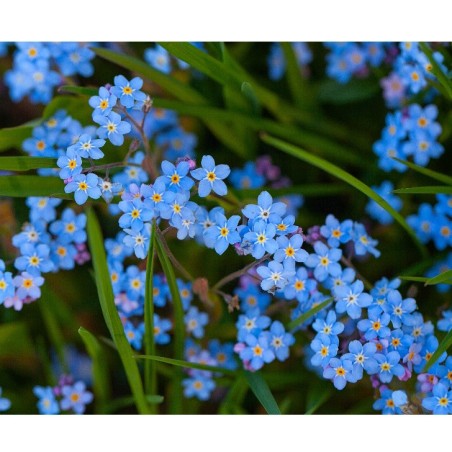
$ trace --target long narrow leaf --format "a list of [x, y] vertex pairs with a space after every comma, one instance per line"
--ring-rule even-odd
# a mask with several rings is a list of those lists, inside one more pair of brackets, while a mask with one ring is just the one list
[[248, 383], [251, 389], [268, 414], [281, 414], [281, 412], [276, 401], [273, 396], [265, 380], [259, 372], [251, 372], [245, 371], [245, 376]]
[[45, 168], [57, 168], [56, 159], [51, 158], [35, 157], [29, 157], [10, 156], [6, 157], [0, 157], [0, 171], [27, 171], [32, 169]]
[[423, 257], [427, 255], [427, 251], [418, 238], [415, 233], [406, 222], [404, 218], [384, 199], [368, 186], [358, 179], [341, 168], [321, 158], [311, 154], [304, 150], [275, 138], [268, 136], [263, 136], [262, 140], [267, 143], [276, 147], [284, 152], [319, 168], [335, 177], [340, 179], [352, 186], [373, 200], [389, 213], [405, 230], [409, 235], [421, 253]]
[[429, 280], [425, 277], [409, 276], [399, 276], [398, 278], [405, 281], [420, 282], [424, 283]]
[[135, 400], [135, 403], [140, 414], [149, 414], [150, 412], [145, 396], [140, 374], [137, 363], [133, 358], [132, 349], [125, 335], [123, 327], [114, 301], [114, 297], [104, 248], [103, 244], [104, 242], [99, 223], [93, 210], [90, 208], [87, 213], [87, 226], [88, 240], [93, 262], [94, 271], [98, 293], [103, 315], [123, 365], [129, 385]]
[[426, 364], [422, 372], [426, 372], [433, 366], [443, 353], [447, 351], [452, 345], [452, 330], [450, 330], [446, 335], [442, 341], [440, 343], [437, 349], [433, 354]]
[[0, 152], [5, 151], [11, 148], [15, 148], [20, 149], [24, 140], [32, 136], [33, 125], [29, 124], [25, 124], [17, 127], [8, 128], [4, 128], [0, 130]]
[[198, 117], [204, 120], [211, 118], [226, 123], [241, 123], [251, 128], [257, 132], [264, 131], [285, 139], [301, 146], [307, 147], [322, 155], [328, 156], [332, 159], [359, 167], [363, 167], [367, 166], [366, 162], [357, 158], [349, 149], [333, 141], [326, 139], [319, 135], [307, 131], [291, 125], [284, 125], [274, 121], [235, 111], [229, 111], [209, 106], [197, 105], [191, 105], [177, 101], [158, 98], [154, 98], [154, 105], [158, 107], [170, 109], [185, 115]]
[[80, 327], [78, 331], [85, 345], [87, 351], [92, 361], [93, 386], [95, 397], [95, 405], [97, 414], [104, 413], [106, 410], [106, 404], [109, 399], [110, 387], [109, 372], [105, 355], [101, 345], [95, 336], [83, 327]]
[[[158, 255], [162, 268], [167, 280], [170, 291], [173, 306], [174, 320], [174, 356], [176, 360], [182, 361], [184, 356], [185, 328], [183, 306], [174, 270], [158, 235], [156, 241], [156, 246]], [[181, 413], [182, 411], [182, 372], [175, 372], [173, 383], [174, 390], [172, 393], [172, 401], [171, 405], [173, 413]]]
[[433, 179], [444, 183], [448, 185], [452, 185], [452, 177], [420, 166], [408, 161], [400, 159], [394, 157], [394, 160], [398, 161], [398, 162], [403, 164], [417, 172], [429, 177]]
[[421, 49], [427, 56], [429, 60], [432, 67], [432, 73], [436, 76], [438, 80], [445, 90], [451, 100], [452, 98], [452, 82], [444, 72], [442, 68], [435, 59], [432, 51], [427, 43], [418, 43]]
[[142, 359], [152, 361], [160, 362], [171, 365], [184, 368], [202, 370], [213, 372], [220, 373], [227, 375], [237, 375], [239, 372], [215, 366], [206, 365], [182, 360], [152, 355], [135, 355], [134, 358], [138, 359]]
[[64, 193], [64, 184], [62, 180], [56, 177], [24, 176], [18, 176], [0, 176], [0, 196], [16, 197], [43, 196], [47, 196], [63, 198], [70, 198], [70, 195]]
[[426, 186], [422, 187], [414, 187], [404, 188], [393, 190], [393, 193], [402, 194], [452, 194], [452, 186]]
[[[154, 324], [154, 311], [153, 288], [154, 261], [155, 249], [155, 228], [156, 230], [155, 222], [153, 222], [152, 227], [146, 267], [145, 296], [144, 303], [144, 313], [145, 335], [144, 339], [145, 353], [147, 355], [155, 355]], [[157, 384], [157, 376], [156, 367], [152, 361], [145, 361], [144, 378], [146, 393], [154, 394], [156, 392]]]
[[319, 312], [326, 307], [333, 301], [333, 300], [332, 296], [321, 303], [315, 306], [305, 313], [288, 324], [288, 329], [291, 330], [295, 329], [297, 327], [302, 324], [317, 313]]
[[443, 283], [452, 284], [452, 269], [443, 272], [436, 276], [429, 279], [425, 282], [425, 285], [434, 285]]

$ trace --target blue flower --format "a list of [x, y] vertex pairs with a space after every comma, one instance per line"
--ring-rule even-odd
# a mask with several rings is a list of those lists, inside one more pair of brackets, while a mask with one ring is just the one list
[[271, 320], [268, 316], [262, 315], [259, 308], [255, 308], [248, 311], [243, 315], [240, 315], [236, 325], [238, 331], [237, 333], [237, 337], [239, 341], [244, 341], [249, 334], [255, 335], [256, 337], [266, 328], [271, 324]]
[[201, 163], [202, 167], [191, 171], [191, 174], [195, 179], [200, 181], [198, 189], [198, 193], [200, 197], [207, 197], [212, 191], [221, 196], [225, 196], [227, 193], [227, 189], [226, 184], [222, 181], [230, 174], [230, 168], [228, 165], [222, 164], [215, 166], [215, 161], [209, 154], [202, 157]]
[[99, 148], [105, 145], [105, 140], [101, 139], [94, 139], [88, 134], [82, 134], [79, 138], [77, 142], [69, 147], [68, 150], [74, 151], [76, 155], [78, 155], [83, 158], [100, 159], [104, 157], [104, 154]]
[[285, 268], [282, 264], [277, 262], [273, 260], [268, 263], [268, 266], [259, 266], [256, 270], [258, 274], [262, 279], [261, 284], [261, 288], [265, 291], [271, 291], [277, 289], [283, 289], [288, 283], [290, 279], [295, 273], [292, 269]]
[[381, 253], [374, 247], [379, 244], [377, 240], [371, 238], [367, 233], [363, 224], [355, 222], [354, 227], [352, 238], [353, 242], [354, 242], [355, 252], [358, 256], [364, 255], [367, 253], [371, 253], [375, 257], [379, 257]]
[[[371, 188], [386, 201], [394, 210], [399, 211], [401, 210], [403, 204], [401, 198], [393, 194], [392, 193], [394, 188], [393, 184], [389, 181], [383, 181], [379, 187], [373, 185]], [[392, 224], [394, 220], [391, 214], [390, 214], [374, 200], [370, 200], [366, 206], [366, 212], [374, 219], [385, 225]]]
[[235, 188], [242, 189], [255, 189], [260, 188], [264, 186], [266, 180], [264, 176], [257, 171], [255, 162], [249, 161], [244, 165], [243, 169], [237, 168], [232, 170], [229, 178], [231, 185]]
[[52, 223], [49, 228], [52, 233], [57, 236], [62, 243], [72, 243], [80, 244], [86, 242], [87, 238], [85, 229], [86, 223], [86, 215], [82, 213], [83, 214], [76, 215], [72, 209], [66, 207], [61, 216], [61, 220], [58, 220]]
[[390, 328], [388, 327], [390, 320], [390, 315], [385, 313], [378, 312], [372, 309], [369, 309], [368, 314], [368, 319], [364, 319], [359, 321], [357, 325], [358, 329], [364, 334], [365, 339], [369, 341], [377, 338], [381, 339], [390, 336], [391, 332]]
[[[276, 234], [276, 228], [274, 224], [269, 224], [262, 220], [256, 220], [252, 226], [252, 230], [244, 235], [244, 240], [249, 241], [252, 245], [252, 250], [251, 252], [252, 256], [258, 259], [262, 258], [265, 252], [272, 254], [278, 249], [278, 245], [275, 239], [273, 238]], [[295, 252], [292, 247], [293, 252]]]
[[124, 326], [125, 335], [128, 341], [132, 346], [136, 350], [140, 351], [142, 347], [142, 343], [144, 332], [144, 324], [139, 324], [136, 328], [132, 323], [127, 321]]
[[28, 197], [26, 200], [26, 204], [30, 209], [30, 220], [34, 223], [42, 219], [47, 222], [53, 221], [56, 217], [56, 211], [55, 207], [59, 205], [63, 201], [57, 198], [41, 197]]
[[11, 404], [10, 400], [6, 398], [2, 397], [1, 398], [2, 393], [2, 389], [0, 386], [0, 412], [2, 411], [6, 411], [10, 408]]
[[124, 237], [123, 242], [127, 247], [133, 248], [135, 254], [137, 258], [143, 259], [146, 257], [148, 250], [149, 246], [150, 232], [150, 223], [145, 223], [143, 229], [139, 231], [136, 231], [132, 229], [126, 229], [124, 230], [128, 235]]
[[311, 358], [311, 364], [315, 366], [319, 366], [326, 367], [330, 361], [330, 359], [336, 357], [338, 352], [338, 341], [336, 336], [330, 336], [323, 334], [319, 334], [311, 341], [310, 347], [315, 353]]
[[6, 298], [14, 296], [14, 287], [13, 280], [11, 272], [5, 272], [5, 267], [4, 263], [0, 258], [0, 304], [2, 304]]
[[387, 296], [387, 303], [383, 305], [383, 309], [391, 315], [391, 320], [394, 328], [400, 328], [403, 324], [407, 324], [407, 323], [411, 317], [411, 313], [417, 309], [416, 302], [413, 298], [407, 298], [402, 300], [402, 296], [398, 290], [390, 290]]
[[423, 203], [419, 206], [417, 215], [415, 214], [411, 215], [407, 217], [407, 222], [411, 228], [415, 230], [417, 236], [422, 243], [426, 243], [432, 238], [433, 234], [433, 227], [437, 219], [437, 215], [430, 204]]
[[306, 261], [306, 266], [314, 268], [314, 277], [320, 282], [324, 281], [329, 275], [333, 276], [338, 276], [341, 272], [341, 267], [338, 262], [342, 256], [342, 250], [337, 248], [329, 249], [323, 242], [317, 241], [314, 245], [315, 254], [310, 254]]
[[171, 329], [172, 325], [171, 321], [167, 319], [160, 318], [160, 316], [154, 313], [154, 337], [155, 343], [161, 345], [167, 345], [170, 341], [170, 336], [167, 332]]
[[373, 358], [377, 350], [376, 344], [372, 342], [365, 343], [363, 346], [359, 340], [354, 340], [349, 343], [349, 353], [343, 355], [344, 359], [350, 359], [353, 364], [353, 369], [355, 376], [359, 379], [361, 379], [363, 375], [363, 368], [370, 375], [377, 373], [379, 368], [377, 361]]
[[435, 104], [428, 105], [424, 108], [417, 104], [411, 104], [408, 108], [408, 117], [405, 124], [406, 129], [414, 136], [416, 136], [417, 132], [422, 131], [426, 132], [432, 139], [436, 139], [440, 135], [442, 130], [440, 125], [435, 120], [438, 114], [438, 110]]
[[196, 229], [196, 220], [193, 211], [188, 208], [182, 210], [181, 215], [176, 215], [171, 219], [170, 224], [178, 230], [177, 235], [177, 239], [181, 240], [185, 239], [187, 236], [191, 238], [195, 237]]
[[245, 347], [240, 351], [239, 355], [242, 360], [248, 362], [251, 369], [255, 371], [263, 367], [264, 363], [270, 363], [275, 359], [275, 355], [273, 351], [270, 347], [268, 340], [267, 335], [262, 333], [257, 337], [251, 334], [248, 334], [245, 339]]
[[53, 47], [57, 46], [59, 47], [57, 55], [53, 55], [58, 66], [61, 72], [64, 76], [71, 76], [78, 73], [84, 77], [89, 77], [93, 74], [94, 69], [90, 61], [94, 58], [95, 55], [93, 51], [89, 49], [86, 45], [75, 42], [64, 42], [62, 43], [53, 43]]
[[372, 296], [363, 292], [364, 288], [364, 284], [361, 280], [357, 280], [349, 286], [343, 286], [335, 287], [333, 291], [335, 296], [338, 300], [336, 306], [337, 313], [342, 313], [346, 312], [353, 319], [357, 319], [361, 317], [362, 308], [369, 307], [372, 302]]
[[323, 376], [324, 378], [332, 380], [334, 385], [336, 389], [341, 390], [345, 388], [347, 382], [355, 383], [358, 380], [353, 371], [353, 365], [351, 360], [342, 358], [341, 359], [335, 358], [331, 358], [328, 365], [323, 372]]
[[300, 263], [306, 261], [308, 257], [308, 253], [304, 250], [301, 247], [303, 243], [303, 237], [299, 234], [295, 234], [289, 240], [287, 237], [283, 236], [277, 238], [276, 241], [279, 247], [276, 251], [274, 255], [274, 259], [279, 262], [295, 267], [295, 262]]
[[106, 116], [97, 116], [96, 121], [100, 126], [97, 130], [98, 136], [103, 139], [105, 138], [109, 140], [113, 145], [120, 146], [124, 143], [124, 135], [129, 133], [131, 130], [131, 126], [128, 122], [122, 121], [121, 116], [117, 113], [112, 111]]
[[42, 273], [46, 273], [53, 270], [54, 266], [49, 257], [50, 249], [47, 245], [43, 244], [35, 245], [28, 243], [24, 243], [20, 248], [21, 257], [16, 258], [14, 265], [19, 271], [26, 271], [31, 275], [38, 276]]
[[142, 230], [145, 222], [151, 221], [155, 216], [154, 210], [152, 208], [148, 208], [139, 198], [137, 198], [130, 202], [128, 201], [123, 201], [119, 202], [118, 206], [120, 210], [125, 213], [119, 218], [119, 226], [124, 229], [129, 228], [133, 230], [138, 232]]
[[346, 220], [341, 223], [331, 214], [326, 217], [325, 225], [321, 225], [320, 232], [323, 237], [327, 239], [327, 242], [330, 247], [335, 248], [339, 247], [341, 243], [347, 243], [351, 238], [351, 232], [353, 224], [352, 220]]
[[185, 316], [184, 321], [186, 328], [187, 333], [192, 334], [195, 338], [199, 339], [204, 336], [204, 327], [208, 322], [208, 316], [205, 312], [200, 312], [197, 307], [193, 306], [188, 310]]
[[84, 414], [86, 407], [86, 405], [92, 402], [93, 398], [93, 394], [86, 390], [86, 386], [84, 382], [80, 381], [76, 381], [73, 385], [69, 385], [63, 386], [61, 390], [63, 398], [60, 402], [61, 410], [68, 410], [72, 409], [76, 414]]
[[117, 97], [104, 87], [100, 87], [98, 96], [92, 96], [89, 100], [89, 104], [94, 110], [92, 114], [92, 117], [95, 122], [98, 123], [97, 117], [108, 116], [117, 102]]
[[437, 326], [438, 330], [447, 332], [451, 330], [452, 330], [452, 310], [447, 310], [442, 312], [442, 318], [437, 322]]
[[273, 351], [276, 357], [280, 361], [285, 361], [289, 356], [289, 347], [295, 343], [295, 339], [293, 335], [286, 332], [284, 327], [282, 323], [278, 321], [274, 321], [270, 327], [270, 331], [265, 333], [268, 335], [268, 340], [270, 347]]
[[208, 349], [213, 358], [215, 359], [219, 367], [223, 367], [227, 369], [233, 370], [237, 369], [238, 365], [236, 360], [234, 356], [234, 346], [231, 342], [221, 344], [219, 340], [214, 339], [209, 341], [208, 345]]
[[33, 276], [26, 272], [22, 272], [21, 274], [14, 277], [13, 282], [17, 289], [16, 294], [19, 298], [24, 299], [29, 296], [32, 299], [38, 299], [41, 295], [40, 287], [44, 282], [44, 278], [40, 276]]
[[422, 166], [426, 166], [429, 162], [431, 158], [437, 158], [443, 154], [444, 150], [443, 146], [434, 140], [429, 134], [424, 131], [419, 131], [414, 134], [412, 134], [411, 139], [403, 145], [403, 152], [408, 156], [412, 155], [415, 164]]
[[171, 64], [170, 55], [167, 50], [160, 46], [161, 45], [156, 45], [155, 48], [147, 48], [144, 53], [144, 58], [147, 63], [152, 67], [168, 75], [171, 71]]
[[59, 173], [59, 177], [64, 180], [67, 179], [72, 178], [82, 172], [82, 163], [81, 158], [79, 154], [73, 150], [68, 149], [65, 155], [59, 157], [57, 161], [57, 165], [62, 169]]
[[189, 164], [185, 161], [181, 161], [176, 166], [165, 159], [161, 164], [163, 175], [156, 179], [156, 183], [159, 181], [163, 181], [168, 189], [175, 191], [180, 191], [189, 190], [194, 186], [194, 182], [191, 178], [187, 176], [190, 168]]
[[271, 301], [271, 297], [268, 293], [264, 293], [258, 288], [260, 287], [250, 284], [243, 288], [236, 288], [233, 293], [239, 298], [240, 308], [242, 311], [246, 312], [252, 309], [257, 308], [262, 312], [268, 307]]
[[403, 366], [399, 363], [401, 358], [398, 352], [394, 351], [385, 354], [376, 353], [374, 356], [378, 363], [379, 367], [378, 374], [379, 378], [382, 383], [388, 383], [392, 380], [393, 376], [400, 377], [404, 375], [405, 371]]
[[280, 202], [273, 203], [273, 199], [271, 195], [266, 191], [260, 193], [258, 197], [258, 205], [250, 204], [246, 205], [242, 212], [248, 219], [252, 220], [257, 219], [272, 223], [279, 223], [284, 215], [286, 211], [286, 206], [284, 203]]
[[288, 215], [275, 223], [276, 227], [276, 234], [279, 235], [284, 235], [291, 234], [297, 231], [298, 230], [298, 226], [294, 224], [295, 222], [295, 216], [293, 215]]
[[99, 186], [99, 177], [92, 173], [86, 174], [79, 174], [73, 178], [73, 180], [66, 185], [64, 189], [65, 193], [71, 193], [75, 192], [74, 197], [77, 204], [81, 205], [85, 203], [89, 197], [93, 199], [97, 199], [101, 197], [101, 190]]
[[146, 94], [140, 90], [143, 84], [143, 80], [138, 77], [133, 78], [130, 82], [122, 75], [119, 75], [114, 77], [114, 86], [111, 87], [111, 91], [119, 100], [119, 101], [125, 108], [140, 107], [146, 98]]
[[337, 336], [344, 331], [344, 323], [337, 321], [337, 317], [334, 310], [330, 310], [327, 315], [325, 319], [317, 318], [312, 325], [315, 331], [324, 335], [329, 336]]
[[442, 384], [438, 382], [433, 388], [433, 393], [431, 397], [427, 397], [422, 400], [422, 406], [426, 409], [433, 412], [433, 414], [437, 414], [441, 415], [448, 414], [452, 414], [452, 391], [448, 390], [448, 388]]
[[407, 157], [399, 140], [395, 138], [386, 137], [374, 143], [373, 148], [374, 153], [379, 157], [378, 167], [387, 172], [394, 170], [400, 172], [404, 172], [407, 170], [407, 166], [395, 160], [395, 158], [406, 160]]
[[381, 398], [374, 402], [373, 407], [376, 410], [381, 410], [382, 414], [389, 415], [399, 414], [403, 414], [402, 410], [396, 405], [393, 399], [393, 391], [389, 389], [384, 389], [381, 393]]
[[46, 387], [36, 386], [32, 389], [35, 396], [39, 398], [37, 406], [40, 414], [48, 414], [50, 415], [55, 414], [59, 414], [60, 411], [58, 403], [55, 397], [55, 394], [52, 387]]
[[238, 223], [240, 220], [240, 216], [234, 215], [228, 219], [221, 213], [217, 211], [215, 219], [215, 224], [204, 231], [203, 235], [206, 246], [210, 248], [214, 248], [216, 252], [220, 255], [224, 253], [230, 244], [232, 245], [241, 241], [237, 228]]
[[200, 375], [195, 377], [190, 378], [182, 380], [182, 384], [184, 387], [184, 395], [187, 397], [195, 397], [203, 401], [208, 400], [212, 391], [215, 389], [216, 384], [211, 378], [207, 378]]
[[311, 293], [315, 291], [317, 287], [317, 281], [311, 278], [308, 278], [308, 273], [305, 267], [299, 267], [296, 271], [295, 275], [291, 278], [287, 284], [284, 289], [284, 297], [288, 300], [296, 299], [300, 303], [306, 302], [308, 299]]

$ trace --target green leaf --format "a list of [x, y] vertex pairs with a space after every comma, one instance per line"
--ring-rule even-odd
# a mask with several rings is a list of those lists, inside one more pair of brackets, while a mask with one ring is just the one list
[[452, 186], [426, 186], [422, 187], [416, 187], [404, 188], [393, 190], [393, 193], [402, 194], [452, 194]]
[[[165, 240], [157, 235], [156, 242], [157, 253], [170, 290], [173, 307], [174, 319], [174, 355], [176, 360], [182, 361], [184, 356], [185, 329], [184, 316], [184, 312], [181, 298], [174, 271], [161, 240]], [[181, 413], [183, 397], [182, 392], [182, 378], [183, 376], [181, 372], [175, 372], [173, 379], [173, 386], [171, 408], [173, 413]]]
[[170, 109], [184, 115], [198, 117], [204, 120], [208, 118], [225, 123], [240, 123], [249, 127], [258, 132], [266, 131], [267, 132], [290, 141], [301, 146], [305, 146], [320, 154], [335, 160], [359, 167], [368, 167], [367, 163], [361, 159], [357, 159], [355, 154], [345, 147], [333, 141], [323, 138], [323, 137], [291, 125], [285, 125], [278, 122], [253, 116], [236, 111], [230, 111], [219, 109], [214, 107], [199, 105], [190, 105], [181, 102], [159, 98], [154, 98], [154, 105], [157, 107]]
[[332, 296], [324, 301], [310, 309], [310, 310], [303, 314], [299, 317], [291, 321], [288, 325], [288, 330], [293, 330], [326, 307], [333, 301], [333, 300]]
[[204, 370], [214, 372], [221, 373], [225, 375], [237, 375], [237, 371], [235, 371], [215, 366], [206, 365], [182, 360], [152, 355], [134, 355], [134, 358], [139, 359], [149, 360], [163, 363], [168, 364], [179, 367], [195, 369], [200, 370]]
[[43, 118], [47, 120], [54, 116], [59, 110], [65, 110], [68, 115], [82, 123], [82, 125], [87, 125], [92, 123], [92, 109], [89, 105], [88, 101], [85, 97], [75, 96], [55, 96], [45, 108], [43, 114]]
[[98, 95], [98, 89], [94, 88], [76, 86], [68, 85], [62, 85], [58, 90], [59, 93], [67, 93], [76, 94], [84, 96], [94, 96]]
[[333, 393], [331, 389], [326, 388], [322, 385], [311, 385], [307, 393], [306, 410], [305, 414], [309, 415], [312, 414], [331, 397]]
[[368, 186], [358, 179], [341, 168], [300, 148], [272, 137], [265, 135], [261, 139], [267, 143], [274, 146], [284, 152], [317, 167], [333, 176], [342, 180], [358, 190], [374, 201], [389, 213], [405, 230], [409, 235], [421, 253], [424, 258], [428, 253], [418, 238], [415, 233], [406, 222], [404, 218], [384, 199]]
[[70, 199], [70, 195], [64, 193], [64, 182], [60, 179], [55, 177], [25, 176], [0, 176], [0, 196], [17, 197], [27, 197], [31, 196], [54, 197]]
[[93, 210], [90, 207], [87, 212], [87, 229], [89, 246], [92, 257], [95, 278], [101, 307], [104, 318], [123, 365], [129, 385], [133, 395], [137, 409], [140, 414], [149, 414], [150, 410], [146, 400], [137, 363], [133, 358], [133, 353], [130, 345], [125, 335], [123, 326], [118, 313], [114, 300], [113, 292], [104, 246], [104, 242], [99, 223]]
[[268, 414], [282, 414], [265, 380], [259, 372], [251, 372], [245, 371], [244, 374], [249, 386], [256, 397], [262, 405]]
[[442, 284], [440, 283], [452, 284], [452, 269], [445, 271], [434, 277], [428, 279], [425, 283], [426, 286], [431, 285]]
[[321, 102], [340, 105], [361, 101], [368, 99], [375, 95], [381, 89], [375, 80], [365, 79], [360, 80], [353, 80], [346, 84], [341, 84], [333, 80], [326, 80], [321, 83], [319, 87], [319, 93], [318, 97]]
[[426, 283], [424, 282], [428, 281], [428, 278], [424, 277], [410, 276], [398, 276], [399, 279], [407, 281], [417, 282], [421, 282]]
[[[128, 408], [130, 406], [134, 404], [134, 397], [122, 397], [112, 401], [108, 404], [104, 410], [106, 414], [114, 413], [124, 408]], [[146, 395], [146, 400], [149, 405], [160, 404], [164, 402], [164, 397], [160, 395]]]
[[35, 157], [7, 156], [9, 157], [0, 157], [0, 171], [27, 171], [32, 169], [45, 168], [57, 168], [56, 159], [51, 158]]
[[437, 349], [433, 354], [426, 364], [422, 372], [424, 373], [428, 371], [436, 362], [444, 352], [446, 352], [452, 345], [452, 330], [450, 330], [446, 335], [442, 341], [440, 343]]
[[444, 183], [448, 185], [452, 185], [452, 177], [423, 167], [415, 164], [411, 162], [400, 159], [393, 157], [393, 159], [403, 164], [417, 172], [429, 177], [433, 179]]
[[35, 122], [30, 124], [25, 124], [20, 126], [8, 128], [4, 128], [0, 130], [0, 151], [4, 151], [12, 148], [21, 149], [23, 141], [28, 138], [32, 136], [33, 127], [38, 124]]
[[[145, 332], [144, 339], [145, 355], [155, 355], [154, 324], [154, 311], [153, 288], [154, 262], [156, 226], [154, 221], [152, 225], [150, 242], [148, 252], [146, 267], [145, 295], [144, 304], [144, 316]], [[157, 374], [156, 367], [152, 361], [145, 361], [144, 377], [145, 389], [147, 393], [154, 394], [157, 390]]]
[[82, 339], [89, 355], [92, 361], [93, 384], [93, 388], [95, 396], [94, 401], [95, 401], [96, 411], [98, 414], [106, 412], [106, 406], [109, 399], [110, 391], [109, 369], [105, 354], [100, 343], [94, 335], [84, 328], [80, 326], [78, 332]]
[[229, 389], [227, 394], [219, 407], [218, 412], [220, 414], [234, 414], [239, 406], [240, 408], [247, 393], [249, 389], [249, 386], [245, 377], [243, 373], [240, 373], [233, 383]]
[[420, 48], [426, 55], [430, 62], [432, 66], [432, 72], [437, 78], [440, 83], [444, 88], [446, 92], [450, 99], [452, 99], [452, 81], [448, 77], [443, 71], [442, 67], [438, 64], [433, 55], [432, 51], [427, 43], [419, 43]]

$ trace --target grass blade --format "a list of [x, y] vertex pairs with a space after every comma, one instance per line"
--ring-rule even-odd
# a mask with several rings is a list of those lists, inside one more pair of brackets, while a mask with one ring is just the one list
[[[156, 230], [155, 222], [152, 223], [151, 235], [147, 259], [146, 270], [145, 292], [144, 309], [145, 334], [144, 339], [145, 355], [155, 355], [154, 324], [154, 312], [153, 289], [154, 260], [155, 250], [155, 228]], [[146, 361], [144, 371], [144, 381], [146, 393], [153, 394], [157, 391], [157, 376], [156, 367], [152, 361]]]
[[424, 283], [430, 279], [426, 277], [408, 276], [398, 276], [398, 278], [404, 281], [420, 282]]
[[211, 372], [220, 373], [227, 375], [237, 375], [238, 372], [233, 370], [228, 369], [215, 366], [206, 365], [177, 359], [170, 358], [153, 355], [135, 355], [134, 358], [138, 359], [142, 359], [146, 360], [159, 362], [179, 367], [186, 368], [209, 371]]
[[45, 177], [24, 175], [20, 176], [15, 175], [13, 176], [0, 176], [0, 196], [16, 197], [41, 196], [46, 196], [64, 198], [70, 198], [70, 195], [64, 193], [64, 184], [61, 179], [54, 177]]
[[6, 157], [0, 157], [0, 171], [27, 171], [32, 169], [45, 168], [57, 168], [56, 159], [51, 158], [37, 157], [29, 157], [10, 156]]
[[403, 164], [417, 172], [448, 185], [452, 185], [452, 177], [420, 166], [408, 161], [400, 159], [394, 157], [394, 160], [398, 161], [398, 162]]
[[266, 135], [261, 138], [266, 143], [274, 146], [284, 152], [319, 168], [335, 177], [339, 178], [367, 196], [369, 198], [373, 200], [389, 213], [405, 230], [413, 240], [423, 257], [427, 256], [427, 252], [424, 246], [419, 240], [415, 233], [406, 222], [404, 218], [386, 201], [371, 188], [355, 177], [337, 166], [298, 147]]
[[[156, 243], [157, 253], [170, 290], [173, 305], [174, 321], [174, 356], [176, 360], [182, 361], [184, 356], [185, 329], [184, 318], [184, 314], [182, 302], [173, 267], [166, 253], [163, 245], [159, 236], [157, 234]], [[182, 390], [182, 380], [183, 376], [181, 372], [175, 372], [173, 380], [173, 384], [172, 401], [171, 405], [173, 413], [182, 413], [182, 403], [183, 399]]]
[[421, 187], [416, 187], [404, 188], [393, 190], [393, 193], [402, 194], [452, 194], [452, 186], [425, 186]]
[[437, 78], [440, 83], [444, 88], [446, 92], [450, 99], [452, 99], [452, 82], [448, 77], [443, 71], [442, 67], [438, 64], [433, 55], [432, 51], [427, 43], [419, 43], [420, 48], [426, 55], [430, 62], [432, 66], [432, 72]]
[[25, 124], [20, 126], [8, 128], [4, 128], [0, 130], [0, 152], [5, 151], [12, 148], [21, 149], [24, 140], [32, 135], [33, 126], [38, 125], [36, 121], [35, 123]]
[[265, 380], [259, 372], [251, 372], [245, 371], [244, 374], [249, 386], [256, 397], [262, 405], [268, 414], [282, 414]]
[[108, 400], [109, 400], [110, 388], [109, 371], [107, 365], [106, 357], [101, 345], [95, 336], [83, 327], [81, 327], [77, 330], [85, 345], [87, 351], [92, 361], [93, 371], [93, 388], [95, 396], [95, 408], [97, 414], [105, 413]]
[[130, 345], [125, 335], [123, 326], [114, 302], [114, 297], [104, 247], [104, 242], [99, 223], [91, 207], [87, 212], [87, 229], [89, 246], [92, 257], [94, 272], [100, 303], [104, 318], [123, 365], [129, 385], [133, 395], [137, 409], [140, 414], [149, 414], [150, 412], [143, 388], [140, 374], [137, 363], [133, 358], [133, 353]]
[[431, 285], [442, 284], [440, 283], [452, 284], [452, 269], [443, 272], [436, 276], [428, 279], [425, 283], [426, 286]]
[[288, 324], [288, 330], [292, 330], [296, 328], [310, 318], [319, 312], [326, 307], [333, 301], [333, 300], [332, 296], [321, 303], [315, 306], [305, 313], [296, 319], [295, 319]]
[[450, 330], [446, 335], [442, 341], [440, 343], [437, 349], [426, 364], [422, 372], [427, 372], [440, 357], [443, 353], [447, 351], [452, 345], [452, 330]]

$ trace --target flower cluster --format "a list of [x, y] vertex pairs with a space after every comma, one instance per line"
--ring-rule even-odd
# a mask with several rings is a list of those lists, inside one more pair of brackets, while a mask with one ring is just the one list
[[86, 410], [86, 405], [90, 404], [93, 400], [93, 394], [86, 389], [86, 384], [82, 381], [76, 381], [69, 375], [62, 375], [59, 380], [57, 385], [53, 387], [49, 386], [35, 386], [33, 389], [34, 394], [38, 399], [37, 406], [40, 414], [48, 414], [48, 415], [64, 413], [79, 414], [84, 414]]
[[6, 71], [4, 77], [5, 83], [8, 87], [11, 99], [15, 102], [21, 101], [24, 97], [28, 97], [33, 103], [47, 104], [52, 98], [54, 89], [64, 81], [64, 77], [73, 76], [78, 74], [84, 77], [90, 77], [94, 71], [91, 61], [95, 54], [87, 47], [86, 43], [66, 42], [56, 43], [48, 42], [44, 43], [16, 42], [12, 69]]
[[[144, 53], [144, 60], [152, 67], [158, 70], [163, 73], [168, 74], [177, 68], [184, 70], [190, 67], [188, 64], [182, 60], [176, 58], [172, 58], [168, 51], [161, 46], [157, 44], [153, 47], [147, 48]], [[203, 43], [197, 42], [190, 43], [197, 48], [203, 51]], [[177, 64], [176, 68], [173, 63], [173, 59]]]
[[432, 158], [437, 158], [441, 156], [444, 151], [443, 147], [437, 140], [441, 132], [442, 128], [435, 120], [438, 113], [437, 107], [433, 104], [429, 105], [424, 108], [417, 104], [413, 104], [403, 110], [398, 110], [393, 113], [388, 113], [386, 117], [386, 125], [382, 132], [381, 138], [374, 144], [373, 149], [375, 153], [379, 158], [379, 167], [386, 172], [394, 170], [399, 172], [403, 172], [408, 168], [403, 164], [394, 159], [396, 158], [406, 160], [411, 157], [416, 165], [426, 166]]
[[18, 249], [18, 255], [13, 264], [19, 272], [14, 278], [11, 272], [6, 272], [4, 262], [0, 259], [0, 303], [6, 307], [21, 310], [23, 306], [37, 300], [41, 295], [41, 287], [44, 282], [43, 273], [56, 272], [61, 269], [68, 270], [73, 269], [76, 263], [80, 265], [91, 259], [85, 245], [87, 238], [85, 229], [86, 221], [86, 214], [77, 214], [70, 208], [63, 209], [61, 216], [57, 216], [56, 207], [61, 203], [61, 199], [41, 197], [29, 197], [26, 202], [30, 209], [29, 221], [23, 225], [22, 231], [14, 236], [12, 240], [13, 246]]

